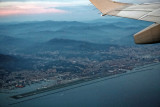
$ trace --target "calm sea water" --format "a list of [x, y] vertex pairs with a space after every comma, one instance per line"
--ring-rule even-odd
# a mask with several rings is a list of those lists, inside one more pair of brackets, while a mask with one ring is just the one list
[[137, 68], [132, 71], [129, 71], [133, 73], [128, 73], [107, 78], [100, 79], [72, 86], [57, 90], [55, 90], [37, 95], [22, 99], [19, 100], [15, 100], [7, 97], [11, 95], [1, 94], [0, 97], [0, 107], [160, 107], [160, 63], [158, 64], [153, 64], [138, 68]]

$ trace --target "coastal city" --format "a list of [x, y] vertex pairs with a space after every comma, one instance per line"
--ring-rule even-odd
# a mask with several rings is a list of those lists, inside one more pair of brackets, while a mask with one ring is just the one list
[[0, 0], [0, 107], [160, 107], [160, 0]]
[[[7, 58], [2, 62], [5, 64], [9, 63], [9, 66], [14, 66], [15, 69], [13, 73], [9, 71], [13, 69], [0, 69], [1, 73], [0, 78], [0, 89], [5, 89], [12, 90], [16, 88], [22, 88], [28, 85], [28, 86], [35, 83], [39, 83], [43, 81], [54, 81], [49, 84], [40, 87], [37, 89], [41, 89], [71, 83], [83, 80], [88, 80], [105, 77], [119, 74], [129, 72], [134, 68], [140, 66], [146, 65], [148, 64], [160, 62], [160, 49], [159, 45], [137, 46], [123, 46], [105, 45], [101, 45], [97, 48], [92, 50], [93, 47], [95, 47], [95, 44], [85, 44], [85, 47], [91, 46], [87, 49], [80, 47], [82, 47], [81, 43], [78, 43], [78, 47], [67, 44], [64, 50], [58, 49], [43, 51], [45, 50], [37, 51], [35, 55], [35, 53], [29, 54], [17, 52], [15, 56], [24, 57], [25, 64], [17, 67], [16, 63], [23, 63], [22, 59], [18, 60], [12, 61], [12, 57], [2, 55]], [[66, 48], [70, 46], [75, 48]], [[27, 64], [31, 62], [31, 65]]]

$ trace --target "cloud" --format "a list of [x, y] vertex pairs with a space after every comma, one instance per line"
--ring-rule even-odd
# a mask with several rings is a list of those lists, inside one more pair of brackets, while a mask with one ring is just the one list
[[50, 1], [48, 0], [44, 2], [45, 1], [38, 1], [40, 0], [35, 1], [37, 0], [28, 1], [22, 0], [24, 1], [19, 2], [19, 0], [12, 1], [6, 0], [8, 1], [3, 2], [3, 0], [1, 0], [0, 5], [0, 16], [16, 15], [19, 14], [36, 14], [53, 13], [58, 13], [60, 14], [69, 12], [67, 10], [59, 9], [57, 8], [62, 7], [70, 7], [75, 6], [86, 5], [89, 3], [82, 1], [76, 1], [78, 2], [70, 0], [69, 1], [71, 2], [65, 2], [67, 1], [63, 0], [60, 2], [56, 1], [58, 0]]
[[16, 15], [21, 14], [35, 14], [50, 13], [66, 13], [66, 11], [58, 9], [52, 8], [53, 9], [49, 8], [51, 9], [46, 9], [42, 7], [35, 6], [31, 5], [30, 6], [28, 5], [27, 7], [23, 6], [18, 7], [14, 7], [10, 8], [12, 7], [5, 9], [5, 8], [0, 10], [0, 16]]
[[[45, 1], [43, 0], [0, 0], [0, 2], [22, 2], [35, 1], [33, 2], [40, 1]], [[56, 0], [44, 0], [47, 1], [58, 1]], [[65, 0], [61, 0], [63, 1]]]

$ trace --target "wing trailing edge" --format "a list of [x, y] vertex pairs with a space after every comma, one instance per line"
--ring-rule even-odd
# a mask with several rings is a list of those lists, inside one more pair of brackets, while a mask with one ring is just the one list
[[134, 39], [136, 44], [149, 44], [156, 43], [160, 43], [160, 24], [152, 24], [152, 25], [139, 32], [134, 35]]

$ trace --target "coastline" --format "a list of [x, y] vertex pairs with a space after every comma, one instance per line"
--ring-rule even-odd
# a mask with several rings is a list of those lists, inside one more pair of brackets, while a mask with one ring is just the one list
[[[99, 77], [95, 77], [87, 78], [79, 80], [64, 84], [56, 85], [58, 86], [53, 86], [38, 90], [36, 90], [24, 93], [11, 96], [11, 98], [16, 99], [20, 99], [32, 96], [43, 93], [50, 91], [61, 89], [66, 87], [73, 86], [73, 87], [68, 88], [66, 89], [60, 90], [56, 92], [51, 93], [44, 95], [42, 96], [44, 96], [57, 93], [64, 91], [69, 90], [80, 87], [92, 84], [103, 81], [116, 78], [127, 75], [130, 75], [134, 73], [141, 72], [148, 70], [152, 70], [153, 69], [149, 68], [148, 67], [156, 65], [160, 65], [160, 63], [154, 63], [150, 64], [147, 65], [143, 66], [142, 66], [135, 68], [132, 70], [126, 71], [126, 72], [114, 75]], [[75, 85], [79, 85], [78, 86], [74, 86]], [[41, 96], [40, 96], [38, 97], [43, 97]], [[35, 98], [37, 98], [36, 96]]]

